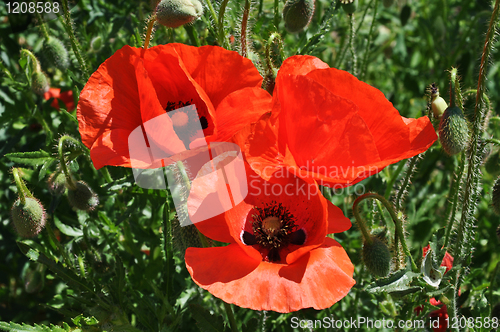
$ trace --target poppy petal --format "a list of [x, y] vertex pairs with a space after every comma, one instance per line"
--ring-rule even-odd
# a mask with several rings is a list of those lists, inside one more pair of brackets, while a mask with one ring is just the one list
[[261, 87], [263, 78], [250, 60], [241, 56], [236, 52], [226, 50], [220, 47], [208, 46], [196, 47], [175, 43], [173, 44], [156, 46], [148, 50], [155, 52], [160, 52], [165, 49], [174, 49], [182, 61], [187, 71], [206, 93], [210, 99], [214, 107], [217, 108], [219, 104], [226, 96], [235, 91], [248, 87]]
[[188, 248], [185, 257], [187, 268], [193, 279], [198, 285], [226, 302], [255, 310], [270, 310], [285, 313], [311, 307], [319, 310], [328, 308], [344, 297], [355, 283], [352, 277], [354, 268], [345, 251], [335, 240], [326, 237], [324, 245], [311, 251], [292, 264], [286, 265], [263, 262], [258, 262], [247, 256], [241, 248], [235, 245], [216, 248]]
[[339, 233], [343, 232], [347, 230], [352, 226], [351, 222], [349, 218], [345, 217], [343, 211], [338, 207], [334, 205], [334, 204], [327, 200], [328, 208], [328, 234], [335, 233]]
[[125, 46], [104, 62], [90, 78], [81, 93], [77, 109], [77, 115], [82, 142], [90, 148], [99, 137], [106, 131], [114, 129], [119, 129], [131, 131], [141, 124], [140, 102], [134, 64], [140, 54], [138, 49]]
[[222, 100], [216, 111], [217, 124], [218, 128], [217, 137], [217, 141], [229, 141], [233, 135], [247, 125], [256, 122], [265, 113], [270, 111], [272, 98], [266, 91], [259, 88], [246, 88], [232, 93]]

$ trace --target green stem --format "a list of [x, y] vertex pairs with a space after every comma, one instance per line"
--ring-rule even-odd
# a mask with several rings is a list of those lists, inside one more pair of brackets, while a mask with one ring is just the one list
[[237, 325], [234, 315], [232, 310], [231, 305], [223, 301], [224, 307], [225, 310], [228, 317], [229, 322], [230, 326], [232, 332], [238, 332]]
[[474, 113], [473, 128], [470, 144], [470, 148], [468, 156], [469, 163], [468, 167], [466, 184], [463, 199], [464, 204], [459, 228], [457, 234], [457, 239], [454, 254], [458, 259], [457, 263], [460, 264], [464, 261], [464, 257], [470, 255], [472, 251], [465, 248], [473, 246], [468, 240], [474, 237], [473, 213], [477, 204], [476, 200], [478, 193], [478, 188], [480, 179], [479, 168], [481, 162], [478, 159], [480, 148], [480, 138], [482, 134], [484, 115], [484, 102], [486, 70], [494, 39], [495, 32], [498, 21], [500, 5], [500, 0], [496, 0], [487, 33], [479, 70], [478, 83]]
[[40, 64], [38, 60], [31, 51], [30, 51], [26, 49], [21, 49], [21, 54], [25, 55], [27, 57], [31, 60], [32, 71], [36, 72], [40, 72], [41, 70]]
[[242, 18], [241, 27], [241, 54], [243, 57], [247, 57], [248, 55], [247, 34], [247, 30], [248, 20], [250, 9], [251, 2], [249, 0], [245, 0], [245, 5]]
[[280, 55], [283, 61], [285, 58], [283, 44], [281, 37], [277, 32], [273, 32], [275, 33], [272, 33], [268, 40], [266, 47], [265, 54], [266, 62], [268, 69], [268, 73], [272, 75], [274, 75], [273, 68], [273, 62], [271, 58], [271, 47], [275, 41], [276, 39], [278, 42], [278, 47], [280, 51]]
[[359, 228], [363, 236], [365, 242], [366, 242], [370, 245], [373, 243], [368, 228], [364, 219], [361, 215], [359, 209], [360, 209], [359, 204], [362, 200], [362, 196], [357, 198], [353, 204], [353, 213], [354, 215]]
[[410, 183], [412, 177], [416, 169], [416, 167], [415, 167], [420, 156], [418, 155], [411, 158], [410, 157], [409, 165], [407, 170], [406, 175], [398, 191], [395, 201], [395, 207], [398, 212], [401, 208], [403, 198], [405, 194]]
[[[37, 20], [39, 24], [40, 30], [45, 39], [48, 40], [50, 37], [46, 24], [43, 18], [40, 13], [36, 10], [35, 11], [35, 15]], [[35, 3], [37, 2], [33, 1], [31, 2]]]
[[64, 14], [64, 19], [62, 19], [62, 16], [59, 16], [61, 20], [70, 39], [71, 46], [74, 53], [80, 65], [83, 75], [87, 81], [90, 76], [85, 60], [82, 55], [81, 48], [78, 41], [75, 36], [71, 18], [70, 13], [68, 7], [68, 0], [61, 0]]
[[26, 204], [25, 198], [27, 197], [31, 198], [35, 198], [34, 197], [31, 193], [26, 186], [24, 182], [21, 178], [19, 174], [19, 170], [16, 168], [12, 168], [12, 172], [14, 179], [18, 192], [19, 198], [21, 202], [22, 206]]
[[[227, 5], [229, 0], [223, 0], [221, 4], [219, 9], [218, 24], [218, 36], [219, 42], [221, 46], [227, 49], [229, 49], [229, 44], [225, 34], [224, 27], [224, 18]], [[243, 22], [242, 20], [242, 24], [243, 26]], [[243, 34], [243, 30], [242, 28], [242, 32]]]
[[197, 33], [195, 29], [192, 25], [186, 24], [183, 26], [189, 37], [193, 45], [199, 47], [201, 46]]
[[72, 137], [67, 135], [63, 135], [59, 140], [58, 145], [58, 152], [61, 170], [62, 170], [64, 175], [65, 175], [67, 185], [70, 190], [74, 190], [76, 189], [76, 185], [67, 167], [64, 155], [64, 145], [66, 140], [69, 140], [79, 145], [80, 142], [75, 139]]
[[370, 28], [368, 38], [367, 44], [365, 50], [365, 54], [363, 62], [362, 72], [361, 75], [361, 80], [362, 78], [363, 80], [366, 75], [368, 64], [368, 60], [370, 53], [370, 49], [372, 41], [375, 23], [377, 15], [377, 12], [379, 4], [379, 0], [375, 0], [373, 17]]
[[[214, 24], [217, 22], [218, 22], [218, 17], [216, 13], [212, 3], [211, 0], [206, 0], [207, 5], [209, 9], [209, 11], [213, 20]], [[219, 42], [220, 40], [220, 36], [218, 36], [219, 38]]]
[[113, 180], [109, 172], [109, 171], [106, 166], [105, 166], [100, 169], [100, 170], [106, 182], [109, 183], [113, 182]]
[[457, 68], [452, 68], [450, 71], [450, 107], [455, 106], [455, 101], [457, 105], [461, 110], [464, 110], [463, 99], [464, 101], [463, 96], [461, 90], [459, 77]]
[[387, 184], [386, 190], [384, 194], [385, 198], [389, 199], [392, 188], [395, 182], [399, 176], [405, 165], [405, 162], [400, 162], [398, 166], [398, 167], [389, 180]]
[[149, 46], [150, 41], [153, 31], [156, 20], [156, 16], [154, 15], [153, 15], [149, 18], [148, 22], [145, 40], [144, 42], [143, 49], [147, 49]]
[[464, 171], [465, 170], [466, 160], [465, 152], [462, 152], [460, 157], [458, 173], [455, 174], [450, 185], [450, 190], [447, 197], [452, 197], [451, 204], [449, 204], [446, 213], [447, 221], [446, 226], [444, 247], [448, 248], [449, 243], [452, 229], [455, 221], [455, 217], [458, 206], [459, 200], [460, 184], [461, 184]]
[[486, 139], [485, 142], [488, 143], [494, 144], [500, 146], [500, 140], [495, 139], [491, 138], [490, 139]]
[[500, 121], [500, 117], [490, 117], [490, 119], [488, 120], [493, 121]]
[[352, 58], [352, 74], [357, 77], [357, 57], [354, 46], [355, 33], [354, 24], [354, 15], [350, 13], [349, 18], [349, 29], [350, 33], [349, 42], [349, 47], [351, 52]]
[[281, 18], [281, 13], [279, 10], [279, 0], [275, 0], [274, 3], [274, 24], [277, 31]]
[[54, 243], [60, 255], [62, 256], [65, 263], [69, 268], [73, 269], [73, 266], [69, 257], [68, 253], [66, 252], [57, 238], [51, 226], [50, 227], [50, 222], [47, 222], [45, 226], [48, 235], [50, 240]]
[[[392, 219], [395, 224], [396, 231], [398, 235], [401, 244], [403, 248], [404, 253], [409, 257], [411, 262], [412, 268], [415, 272], [418, 272], [418, 269], [408, 248], [406, 242], [404, 235], [404, 231], [402, 226], [402, 222], [399, 219], [392, 205], [382, 196], [376, 193], [367, 193], [358, 197], [355, 201], [353, 205], [353, 211], [357, 221], [359, 223], [360, 214], [355, 212], [357, 212], [357, 205], [363, 200], [370, 198], [376, 199], [380, 201], [388, 211]], [[397, 245], [397, 243], [394, 244]]]

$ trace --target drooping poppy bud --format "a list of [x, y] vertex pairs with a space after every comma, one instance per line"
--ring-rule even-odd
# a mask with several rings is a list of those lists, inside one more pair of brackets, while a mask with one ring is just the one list
[[41, 71], [34, 71], [32, 75], [32, 81], [31, 85], [32, 91], [39, 95], [43, 95], [47, 92], [48, 92], [50, 87], [49, 80], [45, 73]]
[[439, 129], [439, 138], [445, 152], [450, 155], [454, 155], [462, 151], [466, 148], [469, 137], [469, 129], [465, 118], [460, 108], [456, 106], [451, 106], [446, 109], [441, 118]]
[[69, 58], [68, 53], [64, 45], [60, 40], [52, 36], [44, 41], [44, 48], [45, 56], [50, 63], [54, 65], [58, 68], [62, 70], [68, 68], [69, 64]]
[[14, 227], [17, 233], [24, 238], [31, 238], [39, 234], [45, 225], [46, 219], [46, 213], [42, 204], [36, 199], [32, 197], [24, 197], [24, 205], [19, 197], [13, 205], [11, 211], [11, 215]]
[[363, 260], [366, 266], [371, 273], [375, 275], [380, 277], [384, 277], [388, 275], [390, 271], [391, 258], [391, 254], [389, 249], [386, 244], [377, 237], [372, 235], [371, 240], [371, 244], [367, 241], [365, 241], [363, 246], [362, 253]]
[[350, 15], [354, 13], [356, 11], [357, 5], [357, 0], [340, 0], [342, 7], [345, 12]]
[[66, 180], [63, 172], [53, 172], [55, 173], [51, 174], [47, 181], [48, 187], [50, 193], [55, 196], [59, 196], [63, 194], [66, 189], [66, 184], [65, 186]]
[[285, 4], [283, 10], [283, 18], [285, 23], [285, 27], [288, 31], [292, 33], [296, 33], [302, 31], [310, 22], [314, 13], [314, 0], [288, 0]]
[[71, 205], [77, 209], [86, 211], [90, 211], [94, 209], [99, 203], [98, 197], [86, 183], [82, 181], [75, 182], [75, 188], [68, 187], [68, 199]]
[[496, 214], [500, 214], [500, 176], [496, 181], [493, 187], [492, 199], [492, 203], [493, 209]]
[[203, 7], [200, 1], [196, 0], [163, 0], [158, 3], [155, 11], [157, 20], [159, 23], [167, 27], [176, 28], [185, 24], [193, 22], [195, 20], [203, 14]]

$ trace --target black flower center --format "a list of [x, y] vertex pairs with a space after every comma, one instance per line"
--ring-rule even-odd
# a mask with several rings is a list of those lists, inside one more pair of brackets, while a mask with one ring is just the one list
[[201, 130], [208, 128], [209, 123], [205, 116], [200, 117], [191, 99], [190, 101], [168, 102], [165, 110], [170, 117], [175, 131], [177, 135], [183, 142], [188, 149], [188, 147], [193, 137], [202, 135]]
[[270, 204], [266, 204], [265, 208], [254, 207], [256, 213], [252, 215], [253, 220], [252, 225], [253, 234], [246, 231], [243, 232], [242, 239], [243, 243], [247, 245], [256, 245], [264, 250], [263, 260], [271, 262], [277, 262], [281, 261], [280, 250], [290, 244], [301, 245], [305, 243], [306, 236], [303, 229], [297, 229], [294, 216], [289, 211], [289, 210], [280, 203], [273, 202]]

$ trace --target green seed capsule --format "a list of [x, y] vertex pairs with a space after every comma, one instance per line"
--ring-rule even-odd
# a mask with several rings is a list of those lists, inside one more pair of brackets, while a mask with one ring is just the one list
[[460, 108], [456, 106], [451, 106], [446, 109], [441, 118], [439, 126], [439, 136], [443, 149], [450, 155], [454, 155], [462, 151], [466, 148], [469, 138], [469, 130], [467, 122]]
[[21, 199], [17, 199], [13, 205], [11, 211], [11, 215], [14, 227], [17, 233], [24, 238], [31, 238], [39, 234], [45, 225], [46, 219], [46, 215], [44, 207], [37, 199], [29, 197], [25, 197], [25, 204], [22, 204]]
[[492, 199], [492, 203], [493, 209], [496, 214], [500, 215], [500, 178], [498, 178], [495, 183], [493, 187]]
[[64, 45], [60, 40], [52, 36], [44, 41], [44, 48], [45, 56], [50, 63], [54, 65], [59, 69], [64, 70], [68, 68], [69, 64], [69, 56], [67, 51]]
[[158, 23], [171, 28], [176, 28], [185, 24], [193, 22], [195, 20], [203, 14], [203, 7], [200, 1], [196, 0], [163, 0], [158, 3], [155, 11]]
[[50, 87], [48, 78], [47, 77], [42, 71], [37, 71], [39, 72], [33, 72], [32, 79], [32, 83], [31, 85], [32, 91], [39, 95], [43, 95], [47, 92], [48, 92]]
[[99, 203], [98, 197], [86, 183], [82, 181], [79, 181], [75, 183], [76, 188], [73, 190], [68, 187], [68, 199], [71, 205], [77, 209], [86, 211], [90, 211], [94, 209]]
[[340, 0], [342, 7], [345, 12], [350, 15], [352, 14], [356, 11], [357, 7], [357, 0]]
[[363, 245], [362, 254], [363, 260], [366, 266], [371, 273], [375, 275], [380, 277], [384, 277], [388, 275], [390, 271], [391, 257], [390, 251], [386, 244], [377, 237], [371, 237], [372, 242], [370, 245], [366, 240]]
[[285, 4], [283, 10], [283, 18], [285, 23], [285, 27], [288, 32], [293, 33], [297, 33], [303, 30], [310, 22], [313, 16], [315, 7], [314, 6], [314, 0], [288, 0]]

